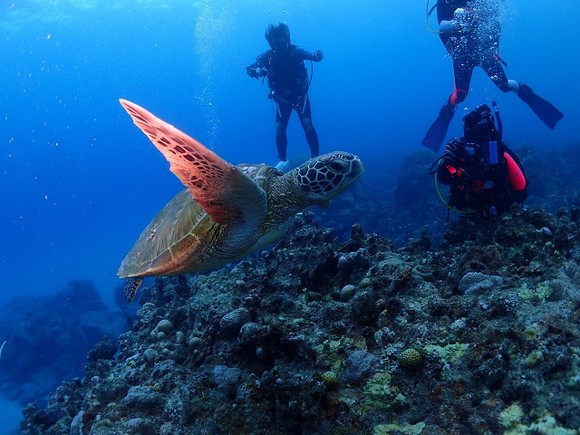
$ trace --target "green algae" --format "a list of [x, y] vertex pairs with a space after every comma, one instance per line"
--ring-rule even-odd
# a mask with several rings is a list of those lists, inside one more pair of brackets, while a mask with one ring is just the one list
[[542, 416], [526, 426], [523, 422], [526, 416], [519, 403], [514, 402], [500, 413], [499, 418], [499, 423], [505, 430], [504, 435], [525, 435], [530, 434], [553, 435], [576, 435], [577, 431], [559, 426], [554, 417], [545, 411]]
[[462, 343], [453, 343], [445, 346], [433, 345], [426, 345], [424, 348], [425, 352], [428, 354], [435, 352], [441, 357], [441, 359], [448, 363], [453, 363], [457, 361], [464, 355], [470, 345]]
[[354, 346], [355, 343], [353, 339], [346, 337], [342, 337], [338, 340], [326, 340], [321, 344], [314, 347], [317, 357], [317, 362], [322, 365], [330, 368], [330, 370], [338, 373], [340, 371], [346, 350]]
[[394, 433], [399, 434], [416, 435], [421, 434], [425, 426], [426, 426], [424, 422], [420, 422], [413, 425], [383, 424], [375, 426], [373, 430], [373, 435], [386, 435]]
[[356, 410], [359, 415], [364, 415], [374, 410], [379, 409], [386, 410], [391, 409], [405, 405], [408, 401], [404, 395], [400, 394], [396, 386], [391, 385], [392, 376], [387, 372], [383, 371], [373, 375], [363, 387], [363, 403], [356, 407]]
[[537, 304], [545, 302], [552, 294], [552, 289], [546, 284], [541, 284], [537, 286], [532, 288], [528, 287], [526, 283], [523, 283], [521, 287], [518, 289], [517, 294], [520, 298], [526, 301]]

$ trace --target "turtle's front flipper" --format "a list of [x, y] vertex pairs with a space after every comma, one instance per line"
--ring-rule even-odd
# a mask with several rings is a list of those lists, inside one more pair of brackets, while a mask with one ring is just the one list
[[[247, 219], [248, 207], [254, 210], [266, 210], [266, 196], [263, 190], [247, 176], [197, 141], [178, 129], [158, 118], [143, 108], [131, 102], [122, 99], [119, 101], [132, 118], [135, 124], [145, 133], [170, 164], [170, 169], [188, 189], [194, 198], [212, 218], [215, 222], [224, 224]], [[251, 219], [256, 219], [255, 213], [252, 213]]]

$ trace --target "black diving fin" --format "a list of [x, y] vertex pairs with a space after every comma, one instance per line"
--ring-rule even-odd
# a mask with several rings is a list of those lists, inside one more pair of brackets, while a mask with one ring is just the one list
[[549, 128], [554, 129], [559, 121], [563, 118], [564, 114], [548, 101], [534, 93], [534, 91], [528, 86], [522, 83], [519, 83], [519, 90], [517, 93], [518, 97], [528, 105], [531, 109]]
[[445, 138], [449, 126], [455, 112], [456, 107], [449, 102], [446, 102], [440, 110], [438, 116], [428, 130], [421, 143], [421, 144], [437, 153]]

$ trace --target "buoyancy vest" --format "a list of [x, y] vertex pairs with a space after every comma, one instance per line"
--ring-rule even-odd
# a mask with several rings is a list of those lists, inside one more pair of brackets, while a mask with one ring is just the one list
[[528, 183], [521, 165], [513, 152], [502, 141], [485, 141], [481, 143], [468, 142], [463, 139], [453, 139], [446, 147], [444, 155], [439, 159], [436, 173], [438, 182], [449, 185], [450, 195], [448, 206], [453, 209], [467, 214], [482, 210], [493, 208], [500, 212], [507, 210], [513, 203], [521, 203], [527, 198], [527, 187]]

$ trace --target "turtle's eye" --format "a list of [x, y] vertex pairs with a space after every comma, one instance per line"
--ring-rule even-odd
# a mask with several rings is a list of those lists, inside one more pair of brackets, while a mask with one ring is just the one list
[[339, 160], [333, 160], [328, 163], [328, 167], [333, 171], [339, 173], [344, 173], [348, 171], [348, 166], [345, 161]]

